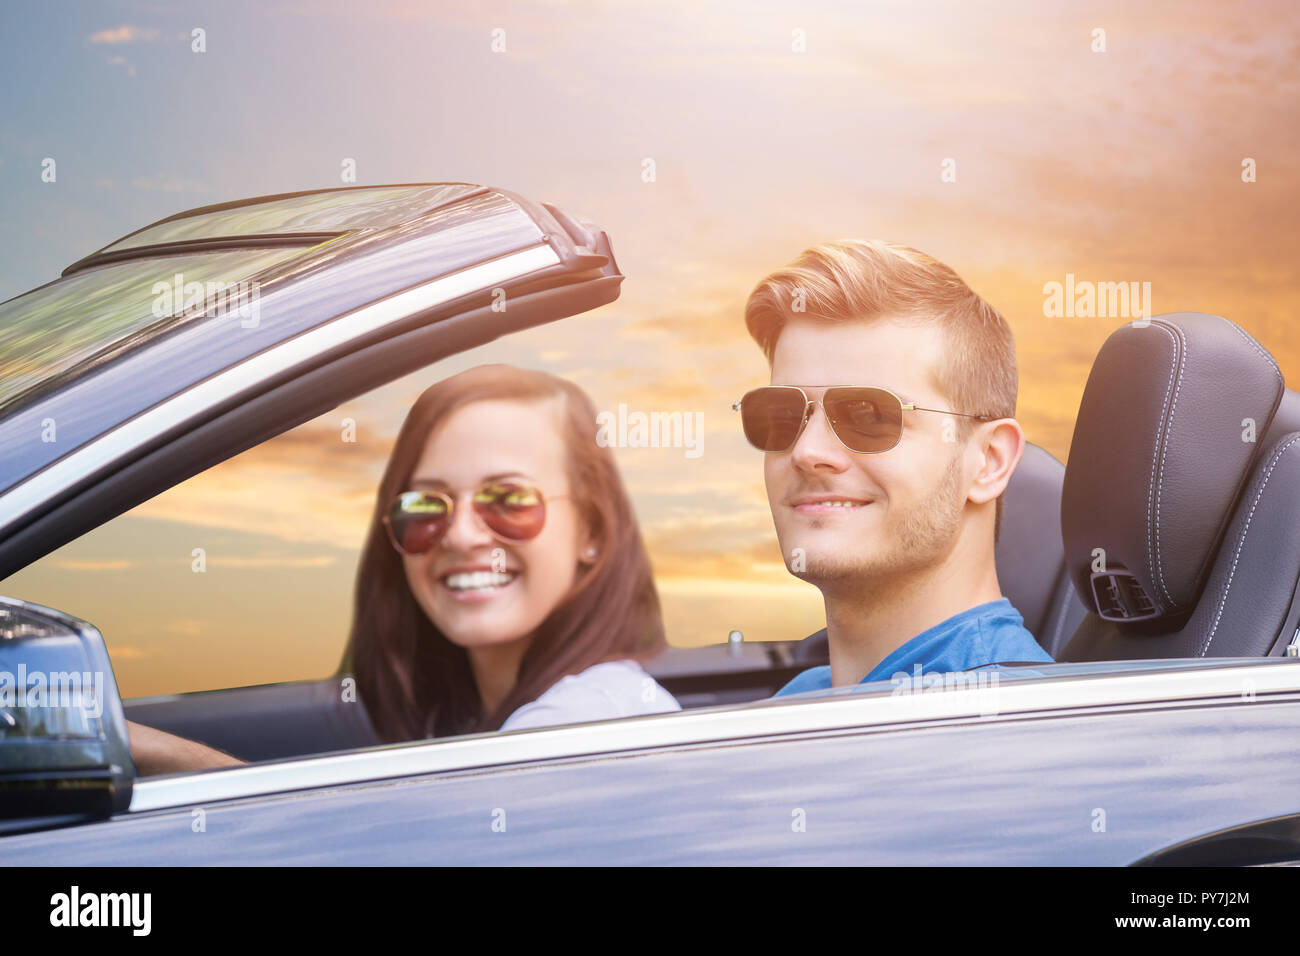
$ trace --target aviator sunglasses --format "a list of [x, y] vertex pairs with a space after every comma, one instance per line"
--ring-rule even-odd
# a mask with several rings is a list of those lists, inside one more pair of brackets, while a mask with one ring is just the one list
[[904, 411], [926, 411], [990, 421], [991, 417], [921, 407], [903, 400], [888, 388], [861, 386], [836, 386], [826, 388], [821, 401], [810, 400], [801, 387], [777, 385], [755, 388], [733, 403], [732, 408], [741, 412], [743, 430], [751, 445], [763, 452], [783, 452], [793, 447], [807, 423], [812, 405], [820, 405], [833, 433], [846, 448], [856, 453], [873, 454], [888, 451], [898, 444], [902, 436]]
[[[426, 553], [440, 541], [450, 527], [457, 501], [445, 492], [430, 490], [404, 492], [396, 496], [382, 518], [393, 546], [401, 553], [412, 556]], [[490, 482], [475, 490], [471, 500], [472, 508], [490, 532], [500, 540], [514, 542], [528, 540], [539, 535], [545, 523], [546, 501], [539, 489], [530, 485], [510, 482]], [[551, 500], [570, 497], [566, 495], [554, 495]]]

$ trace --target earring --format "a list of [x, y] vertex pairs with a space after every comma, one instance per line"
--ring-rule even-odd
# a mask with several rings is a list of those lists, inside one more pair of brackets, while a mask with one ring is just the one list
[[594, 547], [589, 547], [585, 553], [586, 558], [590, 559], [594, 559], [597, 555], [597, 549]]

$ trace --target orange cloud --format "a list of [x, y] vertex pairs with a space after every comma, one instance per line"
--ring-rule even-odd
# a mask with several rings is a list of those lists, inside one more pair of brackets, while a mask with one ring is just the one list
[[115, 28], [104, 29], [90, 35], [89, 40], [92, 44], [102, 44], [117, 45], [136, 42], [143, 42], [155, 39], [159, 34], [159, 30], [131, 25], [122, 25]]

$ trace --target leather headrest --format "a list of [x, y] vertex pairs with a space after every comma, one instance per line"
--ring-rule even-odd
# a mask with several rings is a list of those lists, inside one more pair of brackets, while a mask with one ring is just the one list
[[1106, 340], [1089, 375], [1074, 432], [1063, 485], [1062, 530], [1067, 567], [1080, 597], [1090, 611], [1147, 634], [1179, 626], [1197, 603], [1224, 531], [1284, 392], [1284, 379], [1274, 358], [1241, 328], [1221, 317], [1198, 313], [1175, 313], [1124, 325]]

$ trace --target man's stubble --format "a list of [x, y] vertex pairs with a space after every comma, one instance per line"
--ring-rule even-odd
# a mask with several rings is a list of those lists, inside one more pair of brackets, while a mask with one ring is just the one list
[[[865, 541], [852, 553], [828, 553], [821, 549], [805, 547], [805, 569], [795, 575], [824, 590], [841, 591], [846, 587], [858, 591], [871, 591], [882, 582], [912, 575], [916, 571], [936, 565], [955, 544], [966, 500], [960, 489], [962, 481], [962, 455], [959, 450], [952, 458], [932, 491], [916, 500], [916, 506], [906, 512], [890, 511], [887, 524], [880, 530], [880, 540]], [[829, 517], [810, 522], [814, 530], [840, 518]], [[787, 553], [800, 545], [793, 541]]]

